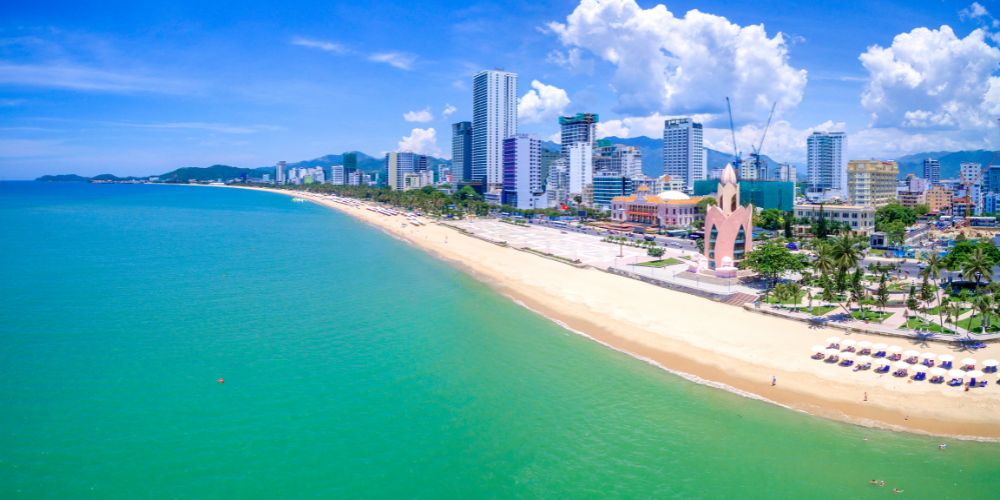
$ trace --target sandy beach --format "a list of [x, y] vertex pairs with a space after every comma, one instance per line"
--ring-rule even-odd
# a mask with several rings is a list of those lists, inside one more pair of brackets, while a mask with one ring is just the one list
[[995, 343], [974, 353], [957, 351], [951, 344], [934, 342], [923, 343], [874, 335], [850, 334], [831, 328], [814, 329], [803, 323], [764, 315], [593, 269], [583, 269], [477, 239], [432, 222], [419, 226], [406, 223], [405, 217], [384, 215], [303, 192], [244, 187], [304, 198], [358, 218], [455, 265], [536, 312], [594, 340], [694, 380], [826, 418], [868, 426], [967, 439], [1000, 440], [1000, 387], [996, 383], [996, 374], [987, 374], [988, 387], [971, 391], [864, 371], [857, 372], [810, 358], [812, 345], [821, 344], [830, 336], [886, 343], [908, 349], [965, 357], [1000, 359], [1000, 347]]

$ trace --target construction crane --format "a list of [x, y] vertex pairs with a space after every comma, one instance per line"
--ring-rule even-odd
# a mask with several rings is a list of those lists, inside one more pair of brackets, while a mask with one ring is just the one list
[[772, 120], [774, 111], [776, 107], [776, 102], [774, 102], [771, 109], [764, 129], [761, 138], [757, 147], [751, 145], [753, 152], [751, 155], [754, 163], [754, 168], [757, 174], [758, 179], [766, 178], [766, 171], [761, 175], [762, 165], [762, 161], [760, 157], [763, 144], [771, 122]]
[[[974, 183], [972, 179], [968, 179], [962, 176], [962, 184], [965, 191], [965, 195], [964, 199], [966, 216], [971, 216], [974, 212], [974, 201], [971, 196], [971, 189]], [[981, 169], [980, 174], [980, 178], [982, 178], [983, 174], [989, 171], [990, 167], [1000, 156], [1000, 151], [999, 149]], [[1000, 118], [997, 119], [998, 129], [1000, 131]], [[994, 187], [990, 186], [990, 189], [995, 189]], [[982, 179], [980, 179], [980, 183], [982, 183]]]
[[737, 145], [735, 135], [735, 129], [730, 99], [727, 95], [726, 100], [729, 116], [730, 126], [732, 137], [734, 155], [734, 159], [732, 163], [734, 169], [739, 176], [739, 172], [741, 163], [740, 154]]

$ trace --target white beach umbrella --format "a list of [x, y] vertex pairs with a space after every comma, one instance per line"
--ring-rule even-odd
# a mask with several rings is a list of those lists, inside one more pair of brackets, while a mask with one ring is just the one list
[[841, 340], [841, 338], [836, 336], [831, 336], [833, 337], [828, 337], [826, 340], [827, 344], [839, 344]]
[[942, 354], [937, 358], [942, 362], [953, 362], [955, 358], [953, 355], [946, 354]]
[[824, 350], [824, 354], [828, 356], [839, 356], [841, 352], [837, 349], [830, 348], [832, 349], [826, 349]]
[[966, 372], [957, 369], [953, 369], [948, 371], [948, 375], [950, 378], [963, 380], [966, 375]]
[[929, 373], [933, 376], [944, 376], [947, 372], [948, 371], [944, 369], [939, 367], [934, 367], [929, 370]]
[[914, 365], [916, 366], [912, 366], [912, 369], [919, 373], [925, 373], [929, 370], [926, 366], [922, 365]]
[[934, 360], [937, 356], [933, 353], [929, 352], [925, 352], [921, 354], [920, 355], [920, 359], [923, 360]]
[[872, 345], [872, 350], [876, 352], [882, 351], [886, 349], [887, 348], [887, 344], [883, 343], [876, 343]]
[[856, 357], [855, 353], [847, 352], [843, 353], [841, 353], [840, 356], [842, 360], [852, 360]]
[[998, 365], [998, 361], [994, 359], [987, 359], [982, 362], [982, 366], [987, 367], [997, 367]]
[[870, 349], [872, 346], [872, 342], [868, 341], [862, 341], [858, 342], [857, 347], [860, 349]]
[[814, 345], [812, 349], [814, 353], [825, 353], [826, 347], [821, 345]]
[[855, 346], [857, 342], [852, 339], [848, 339], [841, 342], [841, 346], [844, 347], [851, 347]]
[[976, 360], [972, 358], [963, 358], [960, 363], [963, 366], [975, 366], [976, 362]]
[[918, 351], [914, 350], [905, 350], [907, 351], [903, 352], [903, 356], [907, 358], [913, 358], [918, 357], [920, 353]]
[[897, 361], [892, 364], [892, 367], [898, 370], [906, 370], [912, 367], [911, 366], [911, 365], [903, 361]]
[[968, 377], [976, 379], [980, 379], [984, 377], [985, 375], [982, 371], [978, 370], [969, 370], [971, 371], [967, 372]]
[[867, 355], [857, 356], [856, 361], [860, 364], [868, 364], [872, 362], [873, 358]]
[[904, 350], [901, 347], [893, 345], [893, 346], [888, 347], [887, 351], [894, 354], [899, 353], [900, 353]]

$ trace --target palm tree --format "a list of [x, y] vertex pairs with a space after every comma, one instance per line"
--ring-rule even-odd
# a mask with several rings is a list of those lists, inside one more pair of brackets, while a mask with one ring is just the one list
[[981, 247], [976, 247], [962, 266], [961, 272], [963, 278], [967, 281], [975, 280], [977, 293], [980, 284], [980, 280], [985, 277], [987, 282], [991, 281], [993, 263], [991, 258], [985, 254]]
[[959, 316], [962, 314], [963, 310], [962, 306], [956, 302], [951, 302], [948, 307], [948, 313], [950, 314], [954, 321], [951, 322], [955, 325], [957, 331], [958, 326]]
[[944, 324], [941, 312], [943, 304], [943, 299], [941, 293], [940, 281], [944, 265], [938, 254], [931, 253], [929, 256], [926, 263], [926, 267], [921, 271], [925, 278], [930, 278], [935, 280], [935, 285], [938, 302], [939, 322], [942, 328]]
[[973, 304], [981, 316], [981, 333], [985, 334], [989, 328], [992, 314], [995, 303], [993, 296], [989, 294], [982, 294], [975, 297]]
[[787, 285], [787, 292], [790, 297], [794, 303], [794, 309], [797, 311], [799, 308], [800, 303], [802, 294], [802, 286], [796, 282], [792, 282]]

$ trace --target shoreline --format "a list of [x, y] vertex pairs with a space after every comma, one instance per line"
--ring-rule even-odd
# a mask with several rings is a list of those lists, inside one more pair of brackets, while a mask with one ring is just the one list
[[[874, 428], [957, 439], [1000, 442], [1000, 393], [991, 374], [989, 387], [965, 393], [961, 389], [854, 371], [810, 359], [810, 347], [831, 335], [907, 346], [908, 342], [874, 335], [848, 333], [832, 329], [812, 329], [803, 323], [757, 313], [593, 269], [580, 269], [511, 248], [499, 247], [437, 223], [402, 227], [402, 218], [392, 218], [362, 208], [350, 207], [312, 193], [241, 186], [225, 186], [298, 197], [351, 216], [427, 252], [479, 280], [525, 308], [573, 332], [690, 381], [818, 417]], [[1000, 358], [1000, 348], [993, 344], [975, 355], [978, 359]], [[913, 349], [949, 352], [946, 344], [930, 343]], [[719, 319], [715, 326], [699, 320], [699, 314]], [[484, 257], [472, 262], [460, 258], [466, 254]], [[778, 385], [771, 386], [771, 376], [777, 377]], [[361, 207], [374, 205], [357, 199]]]

